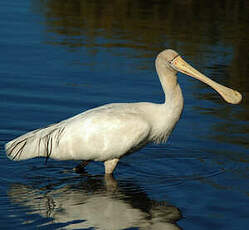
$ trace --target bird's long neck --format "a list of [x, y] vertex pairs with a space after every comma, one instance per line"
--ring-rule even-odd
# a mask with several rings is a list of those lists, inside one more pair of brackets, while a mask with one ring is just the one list
[[160, 63], [156, 62], [156, 67], [159, 78], [165, 95], [165, 100], [164, 105], [172, 109], [177, 107], [181, 111], [183, 107], [183, 98], [181, 89], [177, 81], [176, 71], [172, 70], [169, 69], [161, 65]]
[[162, 104], [157, 104], [156, 113], [150, 116], [153, 117], [153, 128], [151, 140], [156, 143], [165, 142], [170, 134], [174, 128], [176, 123], [179, 119], [182, 112], [183, 106], [183, 98], [180, 86], [177, 82], [176, 73], [172, 71], [161, 65], [162, 63], [156, 63], [157, 71], [163, 90], [165, 94], [165, 102]]

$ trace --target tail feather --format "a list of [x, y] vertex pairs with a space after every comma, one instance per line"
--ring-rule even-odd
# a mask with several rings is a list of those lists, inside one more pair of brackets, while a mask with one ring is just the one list
[[60, 138], [63, 133], [64, 129], [62, 125], [55, 124], [45, 128], [32, 131], [17, 138], [9, 142], [5, 145], [6, 155], [12, 160], [23, 160], [32, 158], [37, 157], [46, 157], [46, 161], [50, 157], [53, 152], [55, 152], [60, 142]]

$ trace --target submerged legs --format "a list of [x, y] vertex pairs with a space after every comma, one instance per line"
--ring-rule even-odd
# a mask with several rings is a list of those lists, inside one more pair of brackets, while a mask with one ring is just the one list
[[120, 159], [115, 158], [115, 159], [105, 161], [104, 163], [105, 167], [105, 174], [112, 174], [112, 173], [114, 170], [119, 160]]
[[84, 168], [88, 165], [90, 161], [87, 161], [85, 160], [83, 161], [74, 168], [75, 172], [78, 173], [83, 173], [84, 172]]
[[[105, 174], [112, 174], [119, 160], [120, 159], [115, 158], [115, 159], [108, 160], [104, 162], [105, 168]], [[84, 172], [85, 167], [89, 164], [90, 161], [84, 160], [74, 168], [74, 171], [77, 173], [84, 173], [85, 171]]]

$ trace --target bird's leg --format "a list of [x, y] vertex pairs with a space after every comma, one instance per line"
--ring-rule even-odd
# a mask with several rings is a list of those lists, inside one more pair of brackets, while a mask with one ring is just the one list
[[112, 174], [119, 160], [120, 159], [115, 158], [114, 159], [105, 161], [104, 163], [105, 167], [105, 174]]
[[84, 160], [74, 168], [74, 171], [77, 173], [83, 173], [84, 172], [84, 168], [88, 165], [90, 161]]
[[104, 181], [105, 179], [105, 186], [107, 190], [108, 191], [113, 192], [117, 190], [118, 188], [118, 184], [116, 180], [114, 178], [112, 174], [105, 174]]

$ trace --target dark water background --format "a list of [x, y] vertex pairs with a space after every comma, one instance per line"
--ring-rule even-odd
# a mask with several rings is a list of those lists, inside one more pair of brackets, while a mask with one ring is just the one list
[[[5, 0], [0, 2], [0, 152], [0, 217], [1, 229], [192, 229], [247, 229], [249, 222], [249, 108], [248, 102], [249, 50], [249, 3], [245, 0], [206, 1], [190, 0], [179, 1], [141, 0], [117, 0], [113, 1], [101, 0], [85, 1], [51, 0], [9, 1]], [[133, 102], [140, 101], [163, 102], [163, 93], [155, 71], [154, 62], [156, 55], [165, 48], [175, 49], [192, 65], [215, 80], [240, 91], [244, 97], [243, 103], [239, 105], [226, 104], [214, 91], [201, 83], [179, 73], [179, 81], [182, 87], [185, 100], [184, 112], [175, 130], [166, 144], [148, 146], [136, 153], [122, 159], [115, 172], [115, 179], [103, 177], [104, 168], [100, 162], [90, 164], [85, 175], [77, 175], [71, 171], [77, 162], [62, 162], [50, 160], [46, 166], [43, 159], [36, 159], [20, 162], [12, 162], [6, 158], [3, 146], [6, 142], [30, 130], [42, 127], [69, 117], [93, 107], [112, 102]]]

